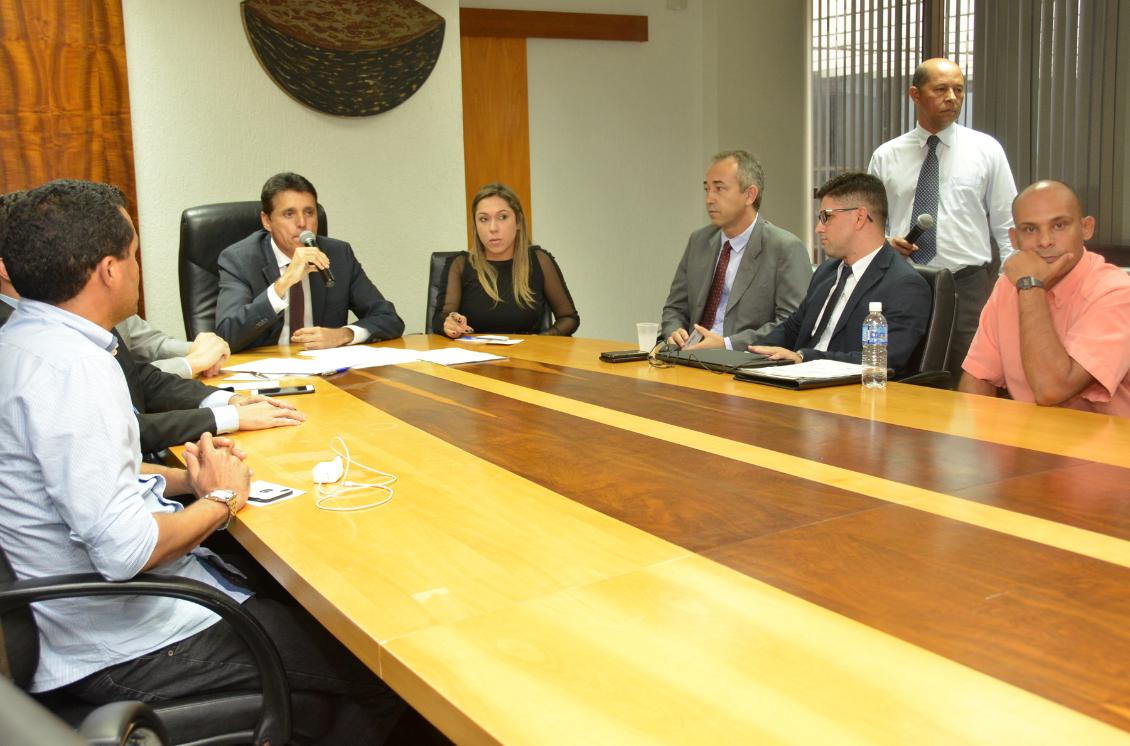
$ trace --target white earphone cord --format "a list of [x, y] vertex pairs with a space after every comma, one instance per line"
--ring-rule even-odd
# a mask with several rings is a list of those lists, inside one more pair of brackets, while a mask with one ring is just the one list
[[[392, 499], [394, 492], [390, 485], [396, 482], [398, 478], [394, 475], [352, 460], [347, 444], [341, 436], [336, 436], [331, 442], [331, 452], [344, 459], [345, 468], [338, 487], [326, 487], [320, 483], [316, 485], [317, 498], [315, 504], [319, 509], [342, 512], [358, 511], [378, 507], [387, 503]], [[352, 493], [365, 490], [382, 490], [388, 494], [377, 501], [361, 505], [336, 506], [328, 503]], [[350, 482], [348, 479], [351, 468], [354, 464], [358, 467], [385, 478], [383, 481], [367, 483]], [[343, 453], [334, 446], [334, 441], [340, 443]]]

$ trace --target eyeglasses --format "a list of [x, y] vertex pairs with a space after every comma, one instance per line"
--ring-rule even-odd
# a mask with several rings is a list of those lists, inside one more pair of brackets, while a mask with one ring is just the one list
[[[847, 212], [856, 210], [861, 208], [858, 206], [854, 207], [849, 207], [819, 210], [816, 216], [817, 221], [821, 224], [827, 224], [828, 221], [834, 213]], [[867, 218], [868, 222], [873, 222], [871, 217], [868, 213]]]

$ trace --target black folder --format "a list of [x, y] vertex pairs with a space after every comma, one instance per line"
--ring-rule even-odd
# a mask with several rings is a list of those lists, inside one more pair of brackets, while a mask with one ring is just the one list
[[744, 369], [734, 374], [736, 380], [769, 385], [794, 390], [804, 390], [825, 387], [861, 383], [861, 374], [855, 374], [830, 378], [810, 378], [806, 377], [792, 378], [785, 378], [763, 374], [755, 369]]

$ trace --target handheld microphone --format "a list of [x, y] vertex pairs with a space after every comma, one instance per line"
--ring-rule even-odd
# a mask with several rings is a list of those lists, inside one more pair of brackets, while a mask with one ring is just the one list
[[[313, 232], [306, 230], [301, 233], [299, 237], [300, 241], [307, 247], [317, 247], [317, 239]], [[323, 269], [317, 269], [324, 282], [325, 287], [330, 288], [334, 287], [336, 283], [334, 276], [329, 268]]]
[[905, 239], [908, 243], [912, 244], [916, 243], [917, 239], [924, 233], [934, 227], [935, 223], [934, 217], [927, 213], [923, 213], [918, 216], [915, 224], [906, 235]]

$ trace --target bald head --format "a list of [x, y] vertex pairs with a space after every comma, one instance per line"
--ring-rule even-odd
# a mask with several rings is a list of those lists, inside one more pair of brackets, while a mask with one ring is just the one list
[[922, 89], [930, 80], [939, 75], [956, 73], [964, 81], [964, 77], [960, 68], [953, 62], [945, 58], [931, 58], [922, 62], [916, 68], [912, 80], [912, 86]]
[[1073, 188], [1062, 182], [1054, 180], [1041, 180], [1030, 185], [1020, 192], [1014, 199], [1012, 205], [1012, 213], [1014, 222], [1018, 222], [1018, 210], [1023, 210], [1025, 201], [1032, 200], [1042, 203], [1050, 203], [1058, 205], [1062, 211], [1077, 219], [1083, 217], [1083, 208], [1080, 198]]
[[956, 121], [961, 109], [965, 93], [965, 79], [959, 67], [949, 60], [942, 58], [932, 58], [921, 63], [916, 70], [908, 93], [915, 104], [919, 124], [927, 131], [935, 134], [948, 127]]

